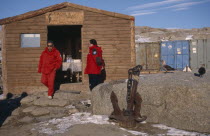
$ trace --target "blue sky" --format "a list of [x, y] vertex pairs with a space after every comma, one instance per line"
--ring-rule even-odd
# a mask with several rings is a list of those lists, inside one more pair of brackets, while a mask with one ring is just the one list
[[33, 10], [36, 10], [45, 7], [63, 2], [69, 2], [90, 7], [101, 9], [124, 14], [131, 15], [135, 16], [135, 26], [147, 26], [159, 28], [187, 28], [185, 29], [194, 28], [210, 27], [210, 0], [0, 0], [0, 19], [17, 15]]

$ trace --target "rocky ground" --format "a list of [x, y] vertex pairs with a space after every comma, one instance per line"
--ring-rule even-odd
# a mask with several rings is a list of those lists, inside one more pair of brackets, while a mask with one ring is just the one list
[[136, 26], [135, 31], [135, 38], [137, 43], [140, 42], [150, 42], [165, 41], [169, 40], [170, 41], [179, 40], [183, 40], [200, 39], [209, 39], [210, 37], [210, 27], [199, 28], [191, 29], [183, 29], [175, 28], [169, 29], [157, 28], [153, 28], [146, 26]]
[[[152, 135], [209, 135], [204, 133], [191, 132], [168, 127], [164, 125], [145, 122], [139, 123], [135, 128], [131, 129], [125, 129], [120, 127], [117, 123], [109, 122], [107, 115], [91, 115], [92, 108], [90, 99], [92, 94], [89, 92], [67, 91], [62, 91], [60, 90], [55, 93], [54, 99], [51, 100], [47, 98], [47, 92], [41, 92], [29, 95], [25, 93], [21, 95], [14, 95], [10, 94], [9, 98], [5, 100], [0, 100], [0, 136], [12, 136], [16, 135], [27, 136], [45, 136], [49, 135], [58, 136], [117, 136]], [[154, 82], [158, 82], [162, 79], [167, 78], [166, 82], [175, 82], [170, 79], [171, 75], [175, 74], [176, 81], [185, 84], [190, 84], [190, 80], [195, 80], [198, 84], [202, 83], [202, 80], [210, 80], [209, 76], [207, 74], [202, 78], [192, 76], [190, 73], [182, 74], [184, 73], [173, 73], [163, 74], [165, 73], [146, 75], [142, 75], [140, 79], [145, 79], [145, 81], [151, 84]], [[183, 78], [185, 80], [180, 80]]]

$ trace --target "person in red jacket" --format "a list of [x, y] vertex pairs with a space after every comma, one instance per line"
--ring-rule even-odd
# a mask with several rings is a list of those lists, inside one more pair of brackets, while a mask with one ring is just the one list
[[56, 70], [59, 69], [62, 63], [62, 59], [60, 54], [58, 50], [54, 47], [54, 45], [52, 41], [48, 41], [47, 43], [47, 47], [45, 49], [42, 53], [40, 57], [40, 59], [38, 69], [38, 73], [42, 73], [41, 81], [47, 88], [48, 86], [48, 98], [51, 100], [54, 92], [54, 82], [55, 78]]
[[89, 87], [91, 91], [95, 86], [96, 86], [101, 83], [102, 83], [101, 78], [101, 71], [103, 68], [103, 66], [102, 51], [101, 46], [100, 48], [97, 44], [97, 41], [95, 39], [91, 39], [90, 42], [89, 48], [89, 52], [87, 56], [87, 62], [85, 70], [85, 74], [88, 74], [89, 78]]

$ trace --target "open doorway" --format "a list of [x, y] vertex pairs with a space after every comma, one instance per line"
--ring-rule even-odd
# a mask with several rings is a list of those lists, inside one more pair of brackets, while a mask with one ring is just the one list
[[59, 85], [65, 83], [77, 83], [82, 82], [82, 62], [81, 57], [82, 59], [81, 52], [81, 30], [82, 26], [80, 25], [72, 25], [68, 26], [64, 25], [66, 26], [48, 26], [48, 40], [50, 40], [54, 42], [56, 48], [61, 54], [63, 61], [61, 68], [57, 71], [56, 75], [55, 84]]

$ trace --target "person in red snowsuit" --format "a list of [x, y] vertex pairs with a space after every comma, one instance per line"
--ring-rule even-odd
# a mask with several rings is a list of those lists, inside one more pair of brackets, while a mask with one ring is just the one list
[[48, 86], [48, 98], [51, 99], [54, 93], [54, 82], [55, 78], [56, 70], [59, 69], [62, 63], [62, 59], [60, 54], [58, 50], [54, 47], [54, 45], [52, 41], [48, 41], [47, 46], [43, 52], [42, 53], [40, 57], [40, 59], [38, 69], [38, 73], [42, 73], [41, 81], [47, 88]]
[[[89, 52], [87, 56], [87, 62], [85, 70], [85, 74], [88, 74], [89, 78], [89, 85], [91, 91], [95, 86], [96, 86], [101, 83], [102, 83], [101, 78], [101, 71], [103, 68], [103, 66], [102, 51], [101, 46], [100, 48], [97, 44], [97, 41], [95, 39], [91, 39], [90, 42], [89, 48]], [[99, 63], [97, 62], [99, 59], [99, 62], [101, 58], [101, 64], [99, 64], [100, 62]]]

